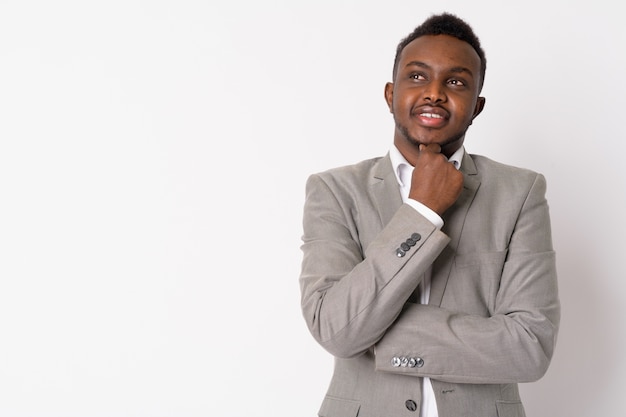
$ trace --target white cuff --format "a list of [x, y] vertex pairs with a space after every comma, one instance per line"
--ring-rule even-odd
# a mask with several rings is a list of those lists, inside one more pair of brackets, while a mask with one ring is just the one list
[[434, 224], [436, 228], [440, 230], [443, 225], [443, 219], [435, 212], [429, 208], [425, 205], [415, 200], [409, 198], [406, 202], [432, 223]]

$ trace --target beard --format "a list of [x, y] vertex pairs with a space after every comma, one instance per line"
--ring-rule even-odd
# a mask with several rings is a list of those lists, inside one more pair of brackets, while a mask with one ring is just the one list
[[[441, 152], [448, 157], [452, 155], [455, 151], [459, 149], [463, 142], [464, 137], [467, 130], [467, 128], [462, 131], [445, 139], [441, 142], [437, 142], [441, 148]], [[421, 144], [428, 145], [428, 143], [423, 142], [418, 138], [410, 134], [408, 128], [400, 123], [396, 120], [395, 122], [396, 128], [401, 134], [405, 139], [408, 142], [418, 149]]]

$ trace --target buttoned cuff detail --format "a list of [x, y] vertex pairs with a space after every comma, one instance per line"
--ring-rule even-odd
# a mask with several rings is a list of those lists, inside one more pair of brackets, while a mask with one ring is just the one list
[[403, 356], [399, 357], [398, 356], [394, 356], [391, 361], [393, 367], [415, 368], [415, 367], [419, 368], [423, 367], [424, 363], [423, 359], [419, 357], [407, 357]]
[[419, 233], [415, 232], [410, 237], [406, 239], [406, 241], [401, 243], [400, 245], [396, 250], [396, 256], [401, 258], [405, 256], [405, 255], [410, 249], [414, 247], [419, 240], [421, 240], [421, 236]]

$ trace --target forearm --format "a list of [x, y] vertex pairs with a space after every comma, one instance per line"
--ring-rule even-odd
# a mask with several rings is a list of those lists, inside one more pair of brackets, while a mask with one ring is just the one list
[[[465, 383], [516, 383], [536, 381], [546, 372], [554, 350], [558, 323], [556, 303], [546, 307], [543, 311], [526, 312], [522, 311], [485, 317], [460, 313], [429, 305], [408, 304], [405, 310], [376, 346], [376, 370], [383, 372], [390, 372], [421, 377], [428, 377], [446, 382]], [[394, 366], [394, 358], [421, 358], [421, 367]]]
[[[378, 341], [400, 313], [404, 304], [420, 282], [423, 275], [450, 240], [431, 223], [409, 206], [403, 205], [380, 231], [373, 240], [365, 245], [360, 241], [359, 230], [349, 210], [343, 207], [324, 183], [313, 179], [309, 184], [304, 212], [303, 259], [300, 281], [302, 296], [302, 311], [310, 331], [320, 344], [337, 357], [350, 357], [360, 354], [370, 348]], [[396, 251], [415, 232], [420, 237], [403, 256], [398, 256]]]

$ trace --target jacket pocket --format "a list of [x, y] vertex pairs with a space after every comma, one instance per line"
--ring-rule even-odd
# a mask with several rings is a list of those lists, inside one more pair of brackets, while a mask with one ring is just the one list
[[357, 417], [360, 409], [360, 404], [355, 401], [326, 396], [322, 404], [318, 413], [318, 417]]
[[496, 401], [496, 405], [497, 413], [498, 417], [525, 417], [525, 412], [522, 403], [519, 401]]
[[480, 252], [456, 254], [452, 271], [449, 277], [440, 307], [450, 308], [463, 313], [487, 317], [492, 315], [495, 308], [496, 300], [507, 252], [507, 251]]

